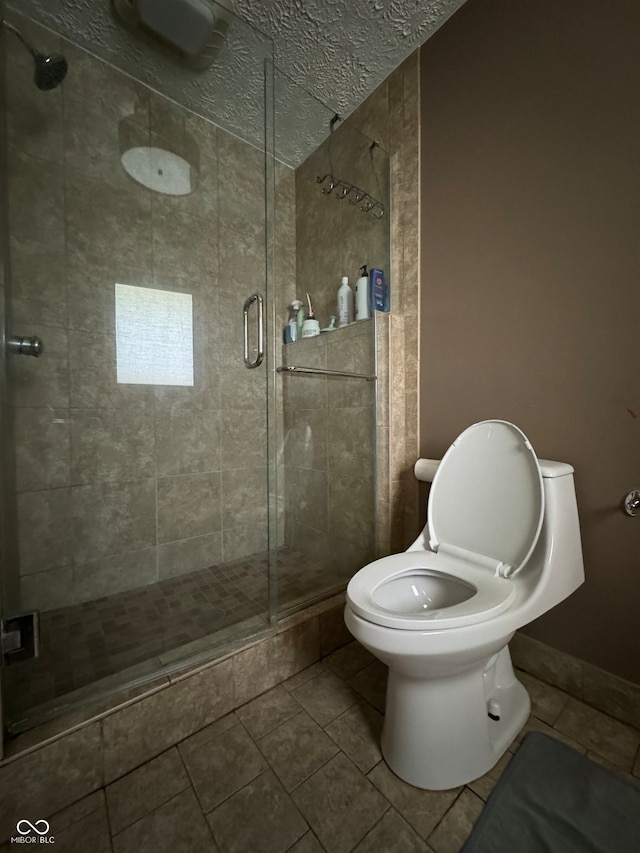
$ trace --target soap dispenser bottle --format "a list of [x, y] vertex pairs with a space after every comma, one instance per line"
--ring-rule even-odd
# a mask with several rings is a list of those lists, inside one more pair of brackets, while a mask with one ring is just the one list
[[291, 343], [299, 339], [298, 322], [298, 316], [299, 312], [302, 307], [302, 302], [298, 300], [293, 300], [290, 307], [289, 319], [284, 330], [284, 340], [285, 344]]
[[354, 296], [353, 291], [349, 285], [349, 281], [347, 276], [343, 276], [341, 280], [341, 286], [338, 291], [338, 326], [343, 327], [354, 321]]
[[361, 275], [356, 282], [355, 299], [355, 321], [369, 319], [369, 309], [370, 293], [369, 276], [366, 263], [360, 267]]

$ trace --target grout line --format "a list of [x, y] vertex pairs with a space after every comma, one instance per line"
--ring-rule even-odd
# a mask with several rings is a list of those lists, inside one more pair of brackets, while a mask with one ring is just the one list
[[[391, 809], [395, 811], [393, 804], [389, 801], [381, 794], [387, 803], [387, 807], [382, 812], [379, 817], [375, 822], [364, 834], [354, 846], [353, 850], [363, 842], [374, 830], [382, 821]], [[402, 820], [404, 820], [417, 836], [420, 837], [419, 834], [400, 813], [396, 811]]]
[[[103, 788], [105, 799], [105, 805], [109, 814], [108, 798], [106, 792], [107, 788], [125, 779], [170, 752], [175, 748], [182, 761], [182, 757], [177, 749], [177, 743], [170, 747], [122, 776], [107, 784]], [[189, 787], [194, 787], [187, 770], [187, 783], [184, 787], [168, 796], [157, 804], [150, 810], [141, 815], [134, 820], [122, 827], [115, 835], [118, 835], [171, 800]], [[111, 827], [111, 820], [109, 824]]]
[[425, 839], [428, 844], [430, 838], [434, 835], [449, 813], [453, 808], [461, 797], [464, 792], [467, 788], [465, 784], [450, 805]]
[[[213, 834], [213, 830], [206, 814], [195, 784], [188, 767], [181, 752], [178, 748], [178, 744], [176, 744], [176, 750], [180, 758], [181, 763], [185, 770], [192, 790], [193, 790], [196, 800], [207, 826], [207, 829], [214, 843], [215, 849], [217, 849], [217, 844]], [[180, 743], [184, 743], [185, 739]]]
[[120, 836], [142, 821], [148, 818], [168, 803], [180, 796], [190, 788], [194, 790], [192, 785], [188, 785], [185, 787], [168, 797], [148, 811], [143, 814], [111, 836], [112, 840]]

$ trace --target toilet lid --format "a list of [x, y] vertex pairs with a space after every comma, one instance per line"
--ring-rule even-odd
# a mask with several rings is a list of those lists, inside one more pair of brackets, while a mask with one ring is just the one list
[[430, 545], [435, 551], [453, 547], [503, 563], [499, 574], [510, 577], [525, 564], [537, 543], [543, 519], [544, 501], [542, 477], [537, 457], [528, 439], [519, 428], [506, 421], [490, 420], [471, 425], [455, 440], [444, 456], [438, 468], [431, 487], [428, 504], [428, 522], [430, 534]]

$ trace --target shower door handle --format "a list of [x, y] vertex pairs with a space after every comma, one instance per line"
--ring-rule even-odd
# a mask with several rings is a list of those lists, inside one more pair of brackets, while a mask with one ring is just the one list
[[[261, 294], [256, 292], [246, 299], [243, 306], [244, 351], [244, 364], [249, 369], [256, 368], [262, 363], [264, 355], [264, 333], [263, 310], [263, 298]], [[257, 304], [257, 340], [256, 357], [252, 360], [249, 353], [249, 311], [251, 306], [255, 301]]]

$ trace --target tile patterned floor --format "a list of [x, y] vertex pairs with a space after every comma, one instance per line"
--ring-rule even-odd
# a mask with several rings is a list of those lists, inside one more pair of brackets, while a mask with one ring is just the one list
[[[334, 654], [197, 733], [112, 784], [49, 819], [57, 850], [67, 853], [165, 853], [382, 853], [456, 853], [465, 841], [488, 796], [517, 747], [517, 742], [488, 775], [458, 789], [432, 793], [412, 787], [395, 777], [381, 759], [378, 745], [386, 670], [355, 642]], [[532, 698], [532, 714], [524, 731], [541, 729], [629, 779], [640, 781], [640, 732], [525, 674], [519, 673]]]
[[[73, 606], [40, 613], [41, 654], [38, 658], [20, 664], [9, 671], [12, 715], [16, 715], [167, 652], [174, 650], [243, 621], [266, 613], [268, 605], [267, 554], [257, 554], [248, 558], [207, 568], [139, 588]], [[320, 566], [317, 571], [295, 549], [283, 548], [278, 553], [278, 593], [281, 610], [325, 592], [329, 591], [326, 572]]]

